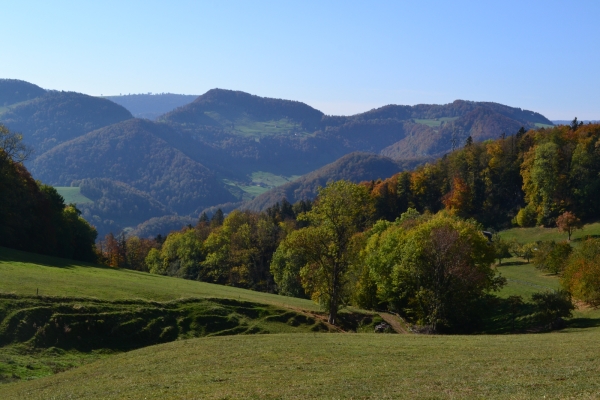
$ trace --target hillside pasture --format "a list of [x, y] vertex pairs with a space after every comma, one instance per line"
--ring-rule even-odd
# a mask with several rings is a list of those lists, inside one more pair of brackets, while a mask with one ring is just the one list
[[94, 202], [90, 199], [82, 194], [79, 187], [54, 187], [60, 195], [64, 198], [65, 204], [69, 204], [73, 203], [76, 204], [89, 204]]
[[167, 301], [185, 298], [226, 298], [265, 304], [286, 308], [319, 311], [319, 306], [309, 300], [295, 298], [231, 287], [122, 269], [118, 269], [19, 251], [0, 247], [0, 293], [9, 293], [28, 296], [35, 295], [71, 297], [90, 297], [104, 300], [137, 299], [159, 301]]
[[243, 182], [239, 182], [227, 179], [223, 179], [224, 183], [232, 188], [232, 193], [236, 194], [238, 197], [241, 196], [242, 200], [250, 200], [268, 191], [273, 188], [277, 187], [300, 178], [299, 175], [286, 176], [282, 175], [277, 175], [269, 172], [261, 171], [256, 171], [251, 173], [249, 177], [252, 183]]
[[[565, 233], [559, 232], [557, 228], [534, 227], [530, 228], [513, 228], [499, 232], [499, 234], [503, 240], [508, 241], [515, 240], [521, 244], [539, 241], [546, 241], [553, 240], [557, 242], [562, 241], [566, 241], [569, 236]], [[583, 229], [577, 230], [572, 234], [571, 243], [573, 246], [577, 246], [579, 242], [588, 237], [600, 237], [600, 222], [594, 222], [596, 223], [586, 224]]]
[[584, 331], [543, 334], [491, 336], [449, 336], [360, 334], [344, 335], [310, 334], [242, 336], [204, 338], [180, 341], [150, 347], [104, 359], [51, 377], [1, 386], [0, 393], [4, 398], [44, 399], [49, 398], [201, 398], [205, 399], [248, 398], [298, 398], [306, 399], [329, 398], [409, 398], [413, 399], [500, 398], [597, 398], [600, 394], [600, 351], [597, 345], [598, 329]]
[[426, 125], [433, 128], [438, 127], [440, 127], [442, 123], [447, 123], [455, 120], [459, 117], [440, 117], [442, 118], [428, 119], [414, 119], [415, 123]]

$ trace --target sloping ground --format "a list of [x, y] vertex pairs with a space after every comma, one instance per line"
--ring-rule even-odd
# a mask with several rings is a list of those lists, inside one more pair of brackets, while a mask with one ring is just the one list
[[370, 398], [451, 399], [596, 398], [600, 396], [600, 352], [597, 345], [599, 336], [598, 328], [593, 330], [540, 335], [469, 336], [387, 335], [364, 334], [350, 335], [319, 335], [311, 334], [236, 336], [194, 339], [154, 346], [116, 356], [47, 378], [0, 387], [0, 395], [4, 398], [44, 399], [49, 398], [107, 399], [180, 398], [222, 399], [229, 398], [286, 398], [305, 399], [338, 398]]
[[318, 311], [319, 307], [312, 301], [237, 288], [150, 274], [129, 270], [109, 268], [92, 264], [23, 252], [0, 247], [0, 293], [10, 293], [27, 296], [36, 295], [70, 297], [92, 297], [103, 300], [139, 299], [157, 301], [167, 301], [190, 297], [199, 298], [226, 298], [272, 305], [279, 307], [305, 310]]

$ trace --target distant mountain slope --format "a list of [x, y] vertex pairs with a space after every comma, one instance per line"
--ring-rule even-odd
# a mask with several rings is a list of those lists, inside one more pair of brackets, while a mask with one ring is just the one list
[[287, 133], [291, 134], [312, 131], [319, 126], [323, 113], [301, 102], [261, 97], [238, 91], [218, 89], [212, 89], [189, 104], [164, 115], [159, 119], [174, 123], [215, 126], [231, 132], [247, 136]]
[[110, 232], [116, 233], [127, 227], [133, 227], [151, 218], [163, 216], [172, 213], [167, 207], [153, 198], [148, 194], [121, 182], [113, 181], [109, 179], [95, 178], [97, 179], [85, 179], [74, 184], [80, 187], [81, 194], [94, 201], [93, 202], [77, 205], [85, 219], [95, 226], [100, 238]]
[[304, 176], [294, 181], [275, 188], [257, 197], [253, 200], [245, 204], [241, 208], [257, 211], [261, 211], [285, 199], [292, 203], [305, 199], [315, 199], [319, 187], [324, 187], [329, 181], [346, 180], [354, 182], [369, 181], [389, 177], [405, 168], [402, 164], [394, 161], [389, 158], [367, 153], [356, 152], [347, 155], [334, 162]]
[[[489, 102], [476, 102], [459, 100], [443, 105], [422, 104], [414, 106], [390, 105], [352, 116], [328, 116], [302, 103], [260, 97], [241, 92], [213, 89], [189, 104], [159, 118], [180, 133], [178, 137], [169, 138], [174, 146], [181, 149], [190, 157], [224, 174], [244, 174], [258, 170], [287, 175], [305, 174], [354, 151], [368, 151], [400, 159], [437, 155], [452, 150], [452, 136], [460, 146], [469, 135], [476, 141], [499, 137], [504, 131], [508, 135], [513, 134], [522, 126], [527, 129], [535, 128], [537, 124], [552, 125], [542, 114]], [[235, 158], [235, 163], [222, 163], [223, 159]]]
[[0, 79], [0, 114], [3, 107], [33, 99], [41, 96], [45, 94], [47, 91], [38, 86], [21, 80], [11, 79]]
[[114, 96], [104, 96], [103, 98], [110, 100], [124, 107], [132, 113], [132, 115], [138, 118], [144, 118], [153, 120], [162, 115], [177, 108], [190, 103], [196, 99], [199, 95], [187, 95], [167, 93], [159, 94], [134, 94]]
[[105, 178], [125, 183], [148, 194], [174, 211], [183, 214], [194, 213], [212, 205], [235, 200], [233, 196], [227, 191], [210, 170], [168, 145], [159, 135], [168, 134], [169, 126], [145, 120], [133, 119], [97, 130], [58, 146], [40, 156], [33, 162], [32, 169], [34, 176], [46, 183], [54, 185], [68, 185], [74, 180], [90, 178]]
[[132, 118], [131, 113], [124, 108], [108, 100], [72, 92], [66, 92], [48, 91], [46, 94], [33, 100], [8, 111], [0, 116], [0, 121], [12, 130], [23, 134], [24, 142], [33, 147], [36, 156], [40, 155], [59, 144], [78, 137], [99, 128]]
[[[421, 124], [409, 124], [409, 131], [405, 138], [382, 150], [381, 154], [394, 159], [403, 159], [422, 156], [440, 156], [452, 149], [452, 139], [455, 135], [455, 147], [463, 147], [467, 138], [470, 135], [474, 141], [483, 141], [489, 139], [496, 139], [503, 133], [509, 136], [515, 133], [523, 126], [523, 122], [512, 119], [489, 108], [483, 106], [475, 108], [467, 114], [455, 119], [450, 123], [444, 124], [437, 129]], [[531, 124], [526, 127], [531, 128]]]

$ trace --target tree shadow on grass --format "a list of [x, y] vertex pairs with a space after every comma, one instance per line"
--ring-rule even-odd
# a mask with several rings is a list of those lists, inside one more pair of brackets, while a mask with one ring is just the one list
[[529, 264], [525, 261], [512, 261], [508, 262], [504, 262], [500, 265], [497, 265], [497, 267], [511, 266], [522, 265], [527, 265]]
[[574, 318], [567, 321], [567, 326], [570, 328], [589, 328], [600, 327], [600, 318]]
[[571, 239], [571, 242], [582, 242], [590, 238], [596, 239], [600, 238], [600, 235], [586, 235], [583, 237], [575, 238]]

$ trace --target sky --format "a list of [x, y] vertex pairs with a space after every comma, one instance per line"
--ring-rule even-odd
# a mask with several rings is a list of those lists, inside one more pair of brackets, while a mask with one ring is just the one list
[[600, 119], [600, 23], [600, 1], [417, 1], [313, 1], [309, 0], [249, 1], [151, 1], [34, 1], [21, 0], [2, 3], [0, 78], [22, 79], [48, 89], [75, 91], [97, 96], [133, 93], [164, 92], [199, 95], [213, 88], [240, 90], [261, 96], [302, 101], [328, 114], [349, 115], [390, 104], [444, 104], [456, 100], [491, 101], [540, 112], [550, 119]]

